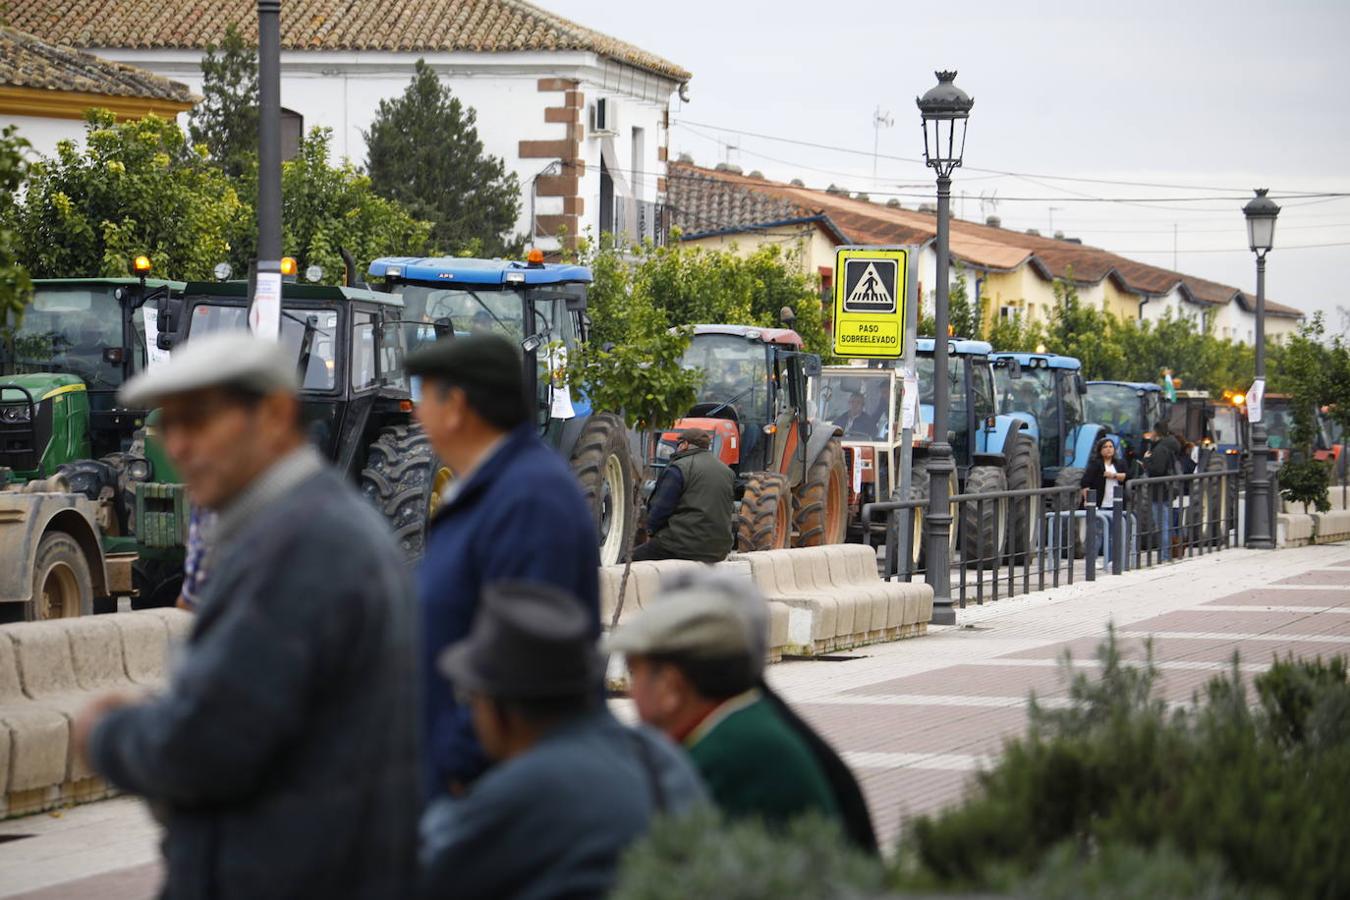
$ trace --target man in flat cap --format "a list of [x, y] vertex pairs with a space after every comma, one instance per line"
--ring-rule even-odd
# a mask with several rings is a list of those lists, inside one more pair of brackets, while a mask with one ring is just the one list
[[421, 646], [424, 757], [428, 797], [464, 791], [490, 764], [473, 732], [468, 710], [456, 703], [454, 685], [437, 670], [435, 662], [444, 649], [468, 636], [484, 586], [503, 579], [523, 579], [554, 586], [583, 611], [593, 636], [599, 634], [598, 551], [595, 522], [576, 479], [563, 458], [539, 439], [533, 399], [526, 396], [521, 354], [515, 345], [499, 335], [474, 335], [439, 341], [408, 356], [407, 370], [422, 381], [416, 415], [440, 459], [456, 476], [428, 529], [425, 554], [417, 574], [422, 631]]
[[689, 427], [681, 432], [675, 453], [657, 481], [648, 507], [647, 528], [651, 538], [634, 552], [633, 560], [681, 559], [712, 563], [725, 559], [733, 544], [732, 522], [735, 497], [735, 476], [733, 471], [710, 451], [712, 436], [707, 430]]
[[614, 630], [605, 643], [608, 651], [625, 654], [630, 676], [630, 692], [642, 720], [685, 745], [716, 804], [729, 819], [758, 818], [773, 826], [781, 826], [802, 815], [812, 813], [836, 820], [846, 835], [861, 849], [876, 853], [876, 842], [869, 815], [856, 780], [837, 754], [769, 688], [762, 678], [768, 651], [769, 609], [752, 583], [709, 572], [682, 575], [664, 585], [660, 599]]
[[621, 854], [660, 815], [680, 815], [707, 799], [696, 772], [678, 748], [654, 729], [624, 726], [607, 710], [600, 692], [606, 663], [598, 651], [590, 617], [579, 603], [557, 588], [530, 582], [499, 582], [486, 588], [470, 635], [442, 654], [437, 664], [464, 697], [482, 746], [495, 764], [460, 797], [443, 795], [431, 803], [422, 823], [423, 897], [464, 899], [602, 897], [613, 887]]
[[165, 812], [166, 898], [407, 897], [415, 887], [418, 778], [416, 705], [415, 610], [410, 581], [384, 521], [307, 444], [301, 427], [296, 359], [275, 343], [235, 331], [192, 338], [165, 363], [127, 382], [121, 396], [127, 407], [160, 407], [159, 433], [195, 504], [218, 512], [211, 566], [183, 659], [163, 695], [150, 699], [101, 697], [75, 722], [74, 739], [94, 769], [121, 790], [141, 795]]

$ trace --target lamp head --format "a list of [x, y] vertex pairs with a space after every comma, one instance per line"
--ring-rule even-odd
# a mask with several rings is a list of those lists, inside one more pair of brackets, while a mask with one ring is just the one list
[[967, 122], [974, 100], [954, 84], [956, 71], [940, 71], [935, 73], [939, 83], [915, 101], [920, 111], [924, 135], [926, 164], [937, 171], [940, 177], [950, 177], [951, 172], [962, 164]]
[[1276, 219], [1281, 208], [1267, 196], [1268, 189], [1255, 189], [1255, 197], [1244, 206], [1243, 213], [1246, 218], [1250, 250], [1263, 257], [1272, 247]]

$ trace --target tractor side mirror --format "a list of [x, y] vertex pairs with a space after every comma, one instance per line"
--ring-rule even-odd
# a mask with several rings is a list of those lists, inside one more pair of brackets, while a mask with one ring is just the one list
[[1087, 395], [1087, 387], [1085, 381], [1080, 373], [1075, 373], [1074, 380], [1075, 390], [1078, 395]]
[[806, 377], [813, 378], [820, 375], [822, 371], [822, 365], [820, 357], [814, 354], [803, 354], [802, 359], [803, 372]]
[[1008, 359], [1007, 364], [1008, 374], [1011, 379], [1019, 379], [1023, 376], [1022, 367], [1019, 361], [1015, 359]]
[[180, 298], [168, 296], [161, 296], [156, 305], [156, 319], [157, 335], [156, 342], [158, 349], [167, 351], [173, 348], [180, 328], [183, 312], [183, 302]]

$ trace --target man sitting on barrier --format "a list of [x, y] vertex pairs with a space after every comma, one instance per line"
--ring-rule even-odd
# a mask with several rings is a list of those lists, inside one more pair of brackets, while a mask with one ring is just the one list
[[724, 560], [732, 548], [732, 516], [735, 499], [735, 475], [729, 467], [710, 452], [711, 434], [704, 429], [690, 428], [682, 431], [676, 452], [657, 482], [649, 505], [647, 525], [652, 537], [634, 551], [633, 560], [683, 559], [708, 563]]
[[782, 825], [804, 814], [815, 813], [834, 819], [857, 846], [872, 853], [877, 849], [871, 821], [856, 780], [837, 754], [769, 689], [762, 677], [767, 655], [769, 614], [767, 606], [754, 587], [717, 574], [686, 574], [668, 584], [662, 598], [613, 632], [606, 644], [611, 652], [626, 654], [631, 680], [631, 694], [641, 718], [684, 744], [722, 813], [733, 819], [757, 817], [772, 825]]

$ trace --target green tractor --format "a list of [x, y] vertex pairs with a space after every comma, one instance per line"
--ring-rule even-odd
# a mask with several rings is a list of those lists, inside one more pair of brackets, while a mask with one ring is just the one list
[[146, 307], [182, 290], [181, 282], [123, 279], [45, 279], [34, 281], [35, 293], [21, 323], [0, 349], [0, 504], [0, 521], [26, 527], [0, 528], [0, 567], [9, 573], [8, 586], [0, 585], [0, 620], [53, 618], [114, 609], [120, 596], [131, 598], [134, 605], [161, 601], [156, 592], [177, 589], [171, 582], [181, 568], [181, 555], [142, 547], [136, 538], [139, 485], [150, 479], [155, 468], [145, 454], [143, 437], [146, 411], [121, 408], [115, 395], [121, 383], [147, 364]]

